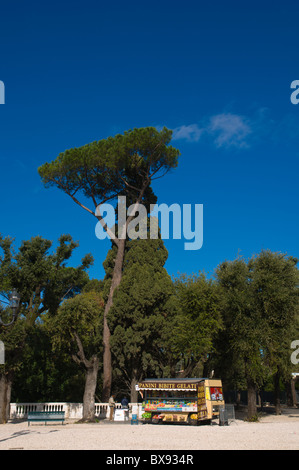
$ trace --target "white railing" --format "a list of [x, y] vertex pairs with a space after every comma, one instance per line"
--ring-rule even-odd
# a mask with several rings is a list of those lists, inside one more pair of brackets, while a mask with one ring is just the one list
[[[65, 411], [65, 419], [81, 419], [83, 414], [83, 403], [50, 402], [46, 403], [10, 403], [10, 419], [27, 419], [28, 412], [35, 411]], [[95, 416], [100, 419], [104, 419], [109, 418], [109, 403], [95, 403]], [[130, 413], [129, 414], [131, 418], [133, 408], [137, 407], [138, 411], [137, 414], [140, 419], [142, 412], [141, 407], [141, 403], [130, 403], [129, 406]], [[116, 402], [116, 409], [121, 408], [121, 404]]]

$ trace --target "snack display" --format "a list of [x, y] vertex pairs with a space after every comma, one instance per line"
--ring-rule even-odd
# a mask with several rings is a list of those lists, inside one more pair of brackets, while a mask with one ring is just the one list
[[197, 411], [197, 407], [196, 400], [180, 400], [182, 399], [175, 400], [171, 400], [163, 399], [159, 400], [155, 399], [148, 399], [143, 404], [143, 409], [146, 411], [182, 411], [186, 412]]

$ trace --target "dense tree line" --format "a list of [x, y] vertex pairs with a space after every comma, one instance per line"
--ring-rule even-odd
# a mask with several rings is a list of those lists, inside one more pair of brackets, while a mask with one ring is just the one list
[[[127, 244], [121, 284], [115, 294], [113, 307], [108, 318], [113, 369], [112, 388], [119, 397], [126, 395], [133, 401], [137, 400], [135, 384], [146, 377], [188, 377], [209, 376], [211, 372], [222, 379], [225, 389], [238, 391], [247, 390], [249, 417], [256, 415], [256, 394], [266, 386], [271, 386], [275, 393], [277, 412], [279, 412], [279, 393], [282, 385], [286, 390], [296, 366], [290, 362], [291, 343], [299, 335], [298, 308], [298, 275], [297, 260], [282, 254], [264, 251], [248, 260], [238, 259], [221, 263], [217, 268], [212, 278], [207, 278], [203, 273], [171, 279], [164, 267], [168, 254], [162, 240], [132, 240]], [[65, 263], [75, 247], [70, 237], [63, 236], [55, 253], [49, 253], [50, 244], [39, 237], [23, 243], [14, 259], [7, 256], [12, 244], [2, 238], [2, 246], [7, 252], [1, 259], [2, 296], [13, 283], [28, 292], [25, 302], [21, 305], [18, 319], [11, 327], [1, 328], [0, 336], [6, 347], [6, 363], [0, 370], [2, 381], [14, 401], [84, 401], [84, 420], [94, 419], [94, 402], [100, 400], [103, 383], [103, 321], [104, 307], [111, 282], [111, 267], [114, 261], [114, 246], [110, 250], [104, 263], [106, 275], [102, 281], [89, 279], [86, 270], [92, 259], [87, 255], [79, 268], [68, 268]], [[5, 421], [4, 407], [10, 399], [2, 384], [2, 421]], [[45, 292], [36, 299], [37, 285], [42, 286]], [[52, 292], [50, 304], [46, 303], [47, 291]], [[9, 309], [1, 315], [9, 315]]]
[[[5, 364], [0, 366], [0, 420], [6, 422], [13, 384], [16, 374], [22, 366], [24, 354], [28, 346], [27, 339], [34, 328], [42, 322], [43, 317], [47, 314], [54, 314], [63, 301], [77, 294], [88, 281], [88, 275], [86, 271], [93, 262], [92, 256], [87, 255], [83, 258], [80, 266], [76, 268], [67, 265], [67, 261], [71, 258], [73, 252], [79, 245], [72, 240], [71, 235], [62, 235], [58, 241], [56, 249], [52, 250], [52, 242], [39, 236], [23, 242], [16, 253], [13, 246], [13, 240], [8, 237], [0, 237], [0, 248], [2, 252], [0, 259], [0, 290], [2, 299], [9, 300], [8, 295], [12, 288], [16, 288], [19, 293], [21, 300], [18, 312], [18, 319], [10, 327], [0, 326], [0, 337], [5, 345]], [[9, 303], [5, 302], [6, 308], [2, 309], [1, 316], [4, 323], [11, 315]]]
[[[272, 381], [276, 396], [277, 413], [279, 410], [279, 391], [282, 383], [287, 388], [294, 366], [290, 360], [290, 343], [298, 338], [298, 275], [297, 260], [284, 254], [265, 251], [247, 260], [241, 258], [220, 263], [211, 279], [201, 272], [172, 279], [164, 267], [168, 254], [161, 238], [139, 237], [141, 224], [147, 232], [151, 204], [158, 201], [151, 183], [177, 167], [180, 152], [170, 145], [172, 132], [164, 127], [161, 131], [149, 127], [134, 130], [63, 152], [53, 161], [44, 164], [37, 170], [45, 186], [55, 186], [72, 199], [76, 204], [96, 218], [111, 239], [111, 247], [104, 262], [105, 279], [89, 279], [88, 270], [94, 259], [87, 254], [77, 268], [69, 266], [73, 252], [78, 246], [69, 235], [61, 235], [55, 250], [50, 241], [38, 236], [23, 242], [16, 253], [9, 237], [0, 237], [0, 296], [5, 303], [13, 287], [20, 293], [21, 299], [16, 322], [8, 327], [0, 325], [0, 338], [5, 344], [5, 364], [0, 366], [0, 423], [7, 420], [10, 400], [21, 401], [83, 401], [83, 420], [94, 420], [94, 400], [107, 401], [111, 392], [130, 395], [131, 402], [136, 400], [135, 384], [144, 377], [208, 376], [213, 370], [228, 390], [248, 390], [249, 418], [256, 413], [256, 393]], [[100, 209], [102, 203], [114, 203], [125, 197], [125, 218], [118, 213], [114, 228], [108, 228]], [[0, 313], [3, 321], [12, 316], [8, 302]], [[146, 208], [145, 221], [135, 217], [141, 205]], [[133, 226], [134, 230], [128, 236], [128, 228]]]

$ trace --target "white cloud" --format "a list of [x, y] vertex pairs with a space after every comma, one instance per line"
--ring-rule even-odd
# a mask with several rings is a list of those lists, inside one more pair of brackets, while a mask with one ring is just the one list
[[209, 125], [207, 130], [212, 136], [217, 147], [229, 147], [233, 146], [235, 147], [244, 148], [249, 146], [247, 139], [251, 132], [251, 128], [247, 119], [242, 116], [234, 114], [228, 113], [223, 113], [211, 117]]
[[198, 128], [200, 127], [196, 124], [192, 124], [187, 126], [183, 125], [174, 129], [173, 132], [173, 138], [174, 140], [178, 140], [183, 139], [189, 141], [198, 141], [204, 131], [204, 129]]
[[173, 140], [186, 140], [190, 142], [196, 142], [204, 137], [208, 137], [217, 147], [230, 147], [245, 148], [249, 147], [249, 143], [248, 138], [252, 132], [252, 127], [248, 118], [237, 114], [227, 113], [223, 113], [212, 116], [206, 120], [204, 125], [200, 126], [198, 124], [184, 125], [178, 127], [173, 130]]

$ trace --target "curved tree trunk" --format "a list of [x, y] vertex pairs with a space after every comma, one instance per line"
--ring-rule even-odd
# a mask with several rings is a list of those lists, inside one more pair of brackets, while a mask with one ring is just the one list
[[103, 342], [103, 381], [102, 402], [108, 402], [111, 394], [112, 374], [112, 365], [110, 343], [110, 337], [111, 335], [107, 319], [108, 313], [113, 303], [113, 295], [116, 289], [119, 285], [121, 281], [125, 247], [126, 239], [119, 239], [119, 242], [115, 262], [113, 273], [112, 281], [107, 302], [105, 306], [104, 315]]
[[86, 370], [86, 374], [85, 389], [83, 399], [83, 414], [82, 421], [95, 421], [95, 396], [99, 366], [99, 360], [97, 357], [93, 357], [90, 361], [90, 366]]
[[[103, 337], [103, 381], [102, 402], [108, 402], [111, 394], [112, 376], [112, 364], [110, 344], [110, 337], [111, 335], [107, 319], [109, 311], [113, 304], [113, 297], [115, 290], [120, 284], [122, 276], [125, 249], [128, 224], [133, 220], [134, 216], [125, 217], [127, 216], [122, 211], [118, 214], [119, 220], [119, 225], [118, 229], [119, 233], [119, 237], [115, 243], [117, 247], [117, 251], [110, 290], [107, 302], [105, 306], [104, 314]], [[142, 188], [132, 211], [132, 214], [134, 214], [142, 200], [145, 191], [149, 183], [149, 179], [147, 179]]]
[[85, 387], [83, 399], [83, 412], [82, 421], [94, 421], [95, 417], [95, 396], [99, 366], [99, 359], [96, 354], [92, 356], [91, 359], [86, 359], [82, 343], [78, 334], [74, 332], [74, 337], [78, 347], [78, 353], [72, 355], [73, 360], [78, 364], [84, 366], [86, 372], [85, 375]]

